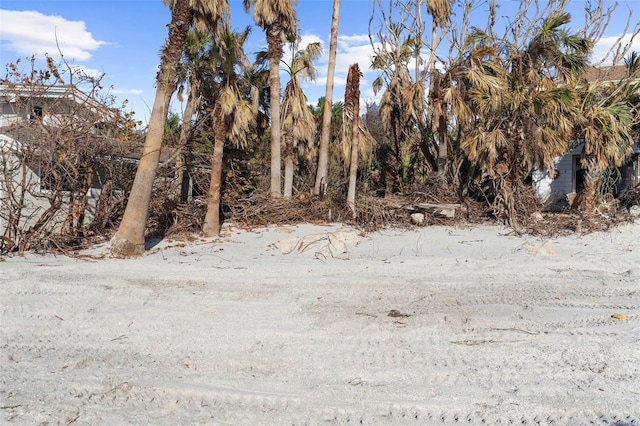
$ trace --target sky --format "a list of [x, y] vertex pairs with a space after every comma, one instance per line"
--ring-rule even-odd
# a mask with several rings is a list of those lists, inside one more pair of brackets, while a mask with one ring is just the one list
[[[56, 39], [66, 61], [92, 75], [105, 74], [102, 81], [104, 87], [110, 90], [120, 105], [126, 98], [128, 111], [134, 111], [136, 119], [146, 123], [149, 117], [155, 92], [154, 82], [161, 49], [167, 35], [167, 25], [170, 21], [170, 11], [161, 0], [52, 0], [40, 1], [18, 0], [1, 0], [0, 5], [0, 75], [5, 76], [5, 64], [21, 59], [34, 55], [41, 61], [47, 53], [55, 59], [59, 58]], [[341, 100], [344, 95], [344, 81], [350, 64], [359, 63], [363, 76], [361, 80], [361, 95], [364, 100], [377, 100], [371, 86], [378, 73], [369, 67], [373, 52], [368, 34], [368, 26], [373, 7], [373, 0], [342, 0], [340, 8], [339, 40], [333, 97], [334, 101]], [[319, 77], [313, 82], [307, 82], [303, 86], [309, 102], [314, 104], [325, 92], [330, 30], [333, 0], [299, 0], [296, 5], [302, 45], [319, 40], [324, 48], [324, 54], [315, 62]], [[596, 52], [603, 52], [622, 35], [629, 13], [633, 12], [632, 26], [640, 20], [640, 0], [618, 0], [619, 6]], [[231, 27], [240, 30], [249, 25], [254, 27], [245, 49], [250, 57], [267, 46], [261, 29], [254, 25], [252, 15], [244, 12], [242, 0], [228, 0], [231, 7]], [[498, 0], [499, 12], [502, 16], [513, 16], [517, 0]], [[580, 17], [587, 1], [571, 0], [569, 11]], [[482, 22], [486, 22], [486, 6], [474, 12]], [[178, 112], [182, 106], [175, 99], [171, 108]], [[634, 40], [634, 49], [640, 51], [640, 36]], [[613, 5], [615, 1], [604, 1], [607, 6]], [[287, 83], [283, 78], [282, 87]]]

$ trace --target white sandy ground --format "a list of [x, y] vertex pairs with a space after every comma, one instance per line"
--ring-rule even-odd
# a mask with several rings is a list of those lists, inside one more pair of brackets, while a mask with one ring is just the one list
[[[364, 235], [343, 225], [274, 227], [248, 232], [225, 225], [222, 238], [189, 242], [163, 241], [138, 259], [121, 260], [29, 255], [0, 261], [0, 424], [144, 425], [235, 424], [255, 425], [354, 424], [467, 424], [640, 425], [640, 221], [602, 233], [545, 239], [509, 235], [509, 229], [491, 226], [467, 228], [441, 227], [385, 231]], [[322, 249], [332, 234], [334, 256]], [[103, 245], [84, 253], [96, 256], [106, 249]]]

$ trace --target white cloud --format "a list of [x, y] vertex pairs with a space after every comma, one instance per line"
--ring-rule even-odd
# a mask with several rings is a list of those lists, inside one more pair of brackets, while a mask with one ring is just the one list
[[338, 40], [338, 45], [344, 48], [351, 46], [355, 46], [370, 45], [370, 40], [368, 34], [355, 34], [353, 35], [339, 35]]
[[80, 73], [85, 75], [89, 77], [98, 78], [102, 77], [105, 73], [101, 71], [96, 69], [90, 68], [80, 65], [72, 65], [71, 67], [75, 74], [76, 73]]
[[140, 95], [144, 93], [144, 91], [139, 89], [113, 89], [111, 92], [114, 94], [119, 94], [128, 95], [126, 94]]
[[592, 62], [597, 63], [601, 62], [605, 64], [609, 64], [613, 62], [614, 56], [620, 45], [621, 53], [628, 45], [628, 52], [636, 51], [640, 52], [640, 35], [632, 39], [631, 34], [625, 34], [625, 35], [605, 37], [601, 38], [595, 46], [592, 55]]
[[[297, 47], [296, 46], [297, 51], [301, 50], [306, 48], [309, 44], [317, 42], [321, 44], [324, 49], [325, 46], [321, 38], [315, 35], [311, 34], [305, 34], [300, 37], [300, 41]], [[283, 53], [282, 60], [286, 63], [290, 63], [292, 54], [291, 50], [291, 46], [289, 43], [285, 43], [283, 47]]]
[[[368, 34], [357, 34], [353, 35], [339, 35], [334, 80], [334, 88], [333, 95], [334, 101], [342, 101], [347, 76], [350, 64], [358, 63], [363, 76], [361, 80], [361, 92], [363, 97], [370, 98], [375, 97], [371, 88], [372, 81], [377, 77], [378, 73], [370, 68], [371, 60], [374, 54]], [[315, 63], [318, 73], [318, 78], [313, 82], [302, 83], [309, 102], [315, 103], [319, 97], [323, 97], [325, 93], [326, 77], [329, 52], [329, 44], [328, 39], [323, 45], [323, 54]], [[323, 41], [318, 35], [308, 34], [303, 37], [303, 42]]]
[[318, 42], [319, 43], [325, 48], [327, 47], [321, 38], [316, 35], [312, 34], [305, 34], [301, 36], [300, 47], [301, 49], [305, 48], [309, 44]]
[[0, 46], [5, 52], [9, 50], [14, 51], [20, 55], [32, 55], [41, 56], [48, 54], [55, 58], [59, 56], [57, 43], [65, 58], [73, 60], [85, 61], [91, 58], [91, 51], [95, 50], [108, 42], [95, 40], [83, 21], [71, 21], [56, 15], [45, 15], [36, 11], [16, 11], [0, 9], [0, 36], [1, 42]]

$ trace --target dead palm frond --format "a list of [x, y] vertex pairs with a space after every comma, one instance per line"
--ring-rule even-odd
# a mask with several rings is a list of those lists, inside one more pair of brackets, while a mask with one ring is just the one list
[[[207, 31], [219, 23], [228, 19], [230, 11], [227, 0], [188, 0], [188, 4], [193, 12], [193, 23], [196, 29], [200, 31]], [[178, 0], [164, 0], [162, 1], [173, 9]]]

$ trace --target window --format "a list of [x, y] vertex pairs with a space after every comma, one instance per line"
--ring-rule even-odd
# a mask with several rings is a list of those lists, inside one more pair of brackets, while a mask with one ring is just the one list
[[42, 118], [43, 114], [43, 110], [42, 106], [34, 106], [32, 112], [32, 113], [30, 116], [30, 120], [33, 120], [37, 118]]
[[49, 167], [43, 167], [40, 168], [39, 176], [40, 174], [40, 189], [44, 191], [51, 191], [57, 189], [66, 192], [70, 191], [77, 186], [70, 174], [63, 169], [58, 169], [55, 174]]
[[574, 173], [573, 190], [574, 192], [579, 193], [583, 192], [585, 180], [586, 170], [582, 168], [581, 160], [581, 156], [574, 156], [574, 165], [573, 169]]

